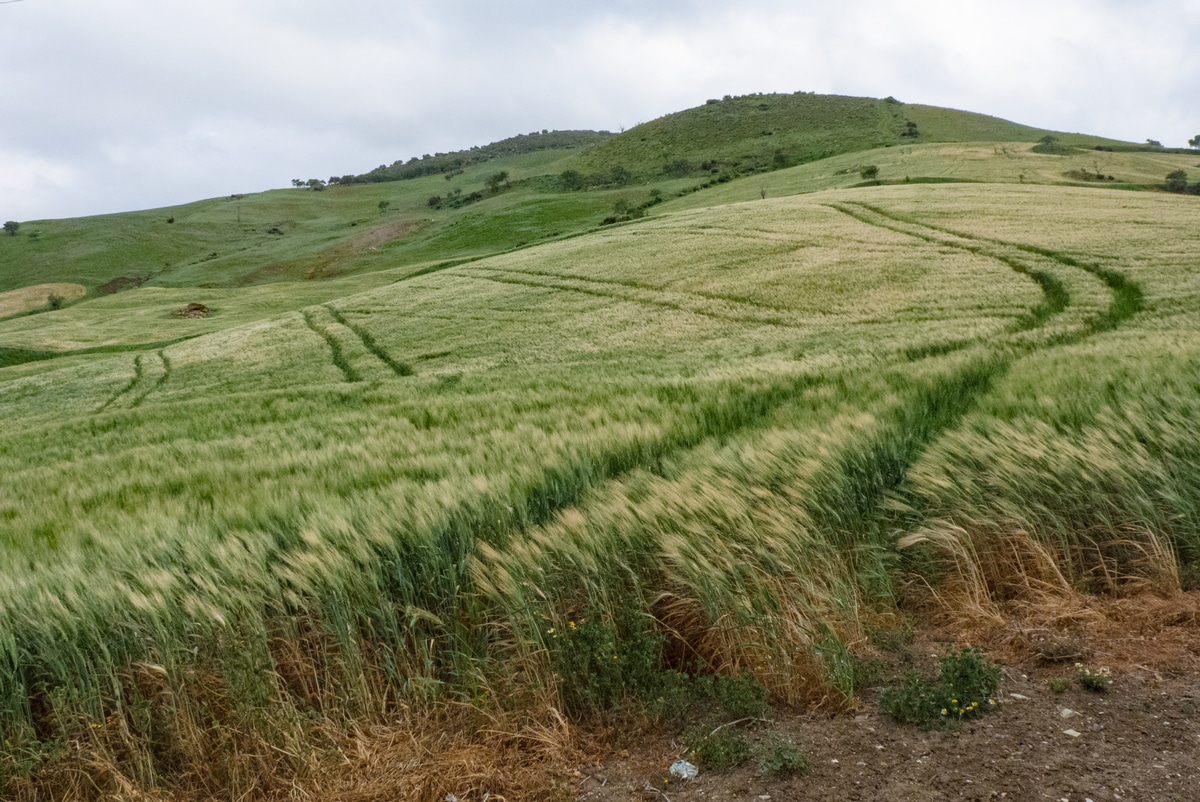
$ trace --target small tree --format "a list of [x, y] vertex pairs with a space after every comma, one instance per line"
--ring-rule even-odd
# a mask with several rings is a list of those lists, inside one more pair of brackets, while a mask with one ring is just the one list
[[19, 222], [10, 220], [5, 222], [3, 225], [4, 230], [8, 233], [9, 236], [15, 236], [20, 226]]
[[505, 184], [508, 180], [509, 174], [505, 171], [500, 171], [488, 177], [487, 184], [489, 191], [493, 194], [497, 194], [500, 190], [501, 186]]
[[1175, 192], [1185, 192], [1187, 189], [1187, 172], [1181, 169], [1179, 169], [1167, 174], [1165, 187], [1168, 191]]
[[391, 203], [390, 201], [385, 199], [386, 200], [379, 200], [378, 207], [381, 214], [383, 213], [390, 207]]
[[1196, 149], [1200, 149], [1200, 134], [1197, 134], [1194, 138], [1188, 140], [1188, 144], [1190, 148]]
[[1153, 139], [1146, 139], [1146, 145], [1150, 147], [1159, 148], [1163, 147], [1161, 142]]
[[877, 180], [879, 173], [879, 168], [875, 165], [868, 165], [861, 168], [860, 173], [861, 177], [865, 180]]

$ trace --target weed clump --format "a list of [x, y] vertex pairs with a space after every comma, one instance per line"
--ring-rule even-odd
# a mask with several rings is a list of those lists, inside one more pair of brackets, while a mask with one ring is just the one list
[[1093, 668], [1080, 663], [1076, 664], [1078, 682], [1085, 689], [1096, 693], [1105, 692], [1112, 684], [1111, 672], [1107, 667]]
[[695, 760], [700, 767], [709, 771], [720, 772], [730, 770], [746, 763], [751, 758], [751, 749], [747, 740], [743, 734], [729, 727], [722, 726], [710, 731], [705, 726], [693, 726], [684, 733], [683, 740], [688, 749], [690, 757]]
[[954, 724], [965, 719], [978, 718], [998, 703], [993, 696], [1000, 680], [1000, 669], [985, 659], [977, 646], [956, 652], [950, 648], [941, 659], [939, 677], [936, 682], [927, 679], [915, 670], [906, 672], [902, 686], [884, 689], [879, 700], [881, 709], [898, 723], [929, 727]]
[[809, 769], [810, 763], [808, 756], [800, 750], [791, 738], [772, 735], [766, 742], [755, 745], [750, 752], [757, 761], [759, 774], [767, 776], [780, 777], [806, 773]]

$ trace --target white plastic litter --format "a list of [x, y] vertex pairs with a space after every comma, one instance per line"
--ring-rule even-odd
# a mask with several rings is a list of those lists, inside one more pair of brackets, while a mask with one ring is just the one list
[[697, 777], [699, 772], [698, 767], [684, 760], [677, 760], [670, 766], [669, 773], [674, 776], [680, 777], [686, 779], [691, 779]]

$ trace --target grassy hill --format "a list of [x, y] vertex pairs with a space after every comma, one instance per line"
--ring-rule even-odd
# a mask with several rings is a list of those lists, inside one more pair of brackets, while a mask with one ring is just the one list
[[[565, 191], [561, 171], [662, 163], [632, 130], [585, 152], [543, 151], [502, 156], [453, 176], [261, 193], [127, 215], [28, 223], [0, 242], [0, 289], [70, 280], [93, 294], [32, 315], [23, 303], [0, 327], [0, 785], [6, 796], [104, 799], [137, 789], [174, 798], [332, 798], [379, 768], [356, 745], [397, 731], [482, 755], [505, 726], [501, 761], [541, 778], [540, 795], [553, 797], [542, 752], [555, 727], [601, 715], [683, 716], [719, 675], [781, 703], [838, 710], [859, 703], [871, 634], [917, 613], [1031, 657], [1037, 632], [1099, 640], [1141, 662], [1154, 658], [1110, 635], [1144, 597], [1179, 605], [1200, 574], [1200, 284], [1194, 197], [1136, 190], [1197, 159], [1189, 154], [1030, 152], [1040, 132], [987, 118], [882, 101], [786, 97], [815, 116], [791, 141], [818, 149], [871, 120], [859, 150], [713, 184], [710, 175], [661, 175], [641, 185]], [[724, 101], [674, 116], [695, 121], [688, 160], [746, 141], [779, 96]], [[443, 798], [446, 773], [405, 774], [372, 798]], [[429, 204], [452, 187], [479, 189], [502, 166], [510, 183], [468, 205]], [[474, 790], [524, 798], [482, 757]], [[1186, 615], [1147, 623], [1191, 644]], [[925, 137], [965, 136], [968, 141], [893, 141], [912, 119]], [[618, 201], [646, 216], [601, 226]], [[123, 275], [139, 286], [99, 296], [96, 289]], [[175, 314], [192, 301], [209, 307], [207, 318]]]
[[[841, 154], [915, 143], [970, 142], [1034, 142], [1051, 132], [969, 112], [884, 100], [797, 92], [793, 94], [756, 94], [708, 101], [705, 105], [668, 115], [636, 127], [580, 154], [572, 168], [584, 172], [599, 172], [619, 164], [639, 176], [715, 171], [758, 172], [814, 161]], [[1064, 146], [1086, 146], [1118, 144], [1110, 140], [1078, 135], [1058, 134]]]

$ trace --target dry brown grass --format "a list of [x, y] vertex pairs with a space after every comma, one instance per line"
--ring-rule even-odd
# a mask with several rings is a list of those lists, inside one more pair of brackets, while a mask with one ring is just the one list
[[337, 747], [336, 758], [297, 788], [301, 798], [334, 802], [376, 802], [440, 800], [453, 793], [462, 802], [563, 799], [567, 795], [572, 768], [587, 754], [568, 721], [552, 706], [515, 713], [463, 704], [445, 704], [431, 711], [413, 714], [397, 721], [351, 732]]
[[[1176, 560], [1163, 539], [1147, 529], [1129, 530], [1109, 539], [1089, 538], [1069, 556], [1015, 527], [999, 536], [982, 537], [942, 522], [904, 540], [903, 545], [929, 544], [939, 552], [944, 579], [934, 588], [926, 584], [914, 597], [922, 599], [934, 622], [957, 640], [983, 645], [1005, 662], [1018, 662], [1038, 657], [1044, 659], [1069, 645], [1081, 655], [1118, 671], [1139, 669], [1164, 674], [1187, 673], [1200, 667], [1200, 592], [1181, 591]], [[1069, 581], [1068, 558], [1082, 581]]]
[[46, 283], [0, 293], [0, 318], [47, 306], [51, 295], [56, 295], [67, 301], [78, 299], [86, 295], [87, 291], [84, 286], [72, 283]]

